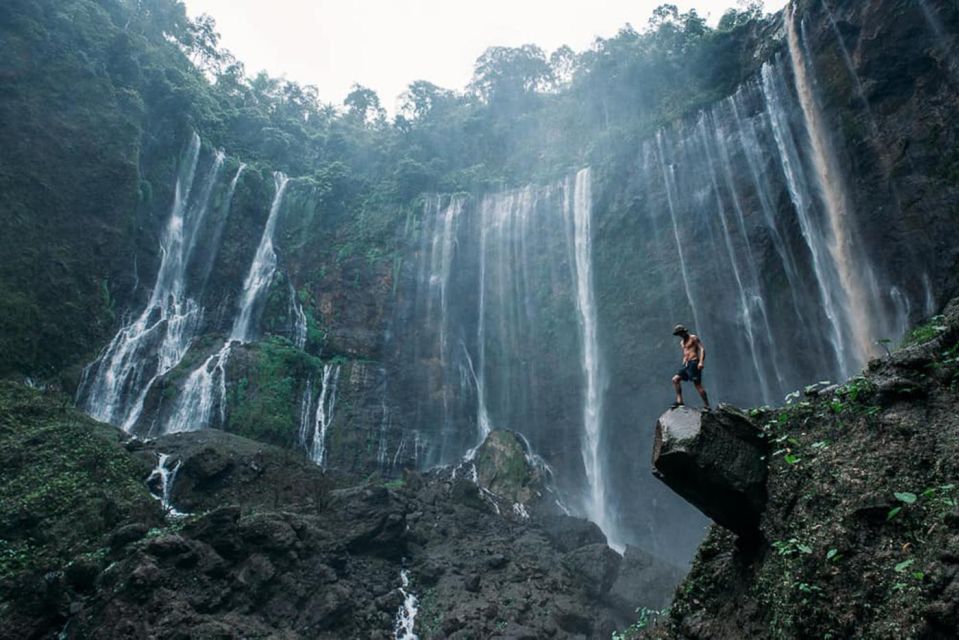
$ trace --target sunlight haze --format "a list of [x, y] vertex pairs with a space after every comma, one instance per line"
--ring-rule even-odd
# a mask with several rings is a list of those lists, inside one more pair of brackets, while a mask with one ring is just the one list
[[[474, 60], [489, 46], [517, 46], [533, 42], [548, 53], [565, 44], [580, 52], [589, 47], [596, 36], [612, 36], [628, 22], [640, 30], [661, 0], [594, 0], [590, 2], [558, 2], [547, 0], [489, 0], [485, 2], [451, 2], [447, 0], [365, 0], [349, 2], [334, 0], [184, 0], [191, 18], [205, 13], [215, 18], [224, 46], [245, 64], [249, 75], [261, 70], [303, 84], [316, 85], [322, 101], [340, 104], [355, 82], [376, 90], [384, 107], [393, 112], [398, 97], [413, 80], [428, 80], [445, 88], [462, 89], [471, 77]], [[737, 5], [736, 0], [696, 0], [675, 2], [682, 12], [693, 7], [714, 26], [726, 10]], [[781, 0], [765, 0], [766, 11], [776, 11], [785, 3]]]

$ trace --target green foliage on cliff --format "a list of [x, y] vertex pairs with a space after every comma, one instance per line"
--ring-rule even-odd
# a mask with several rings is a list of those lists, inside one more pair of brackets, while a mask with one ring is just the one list
[[45, 394], [16, 384], [0, 382], [0, 492], [0, 580], [25, 571], [46, 571], [58, 569], [76, 555], [93, 551], [104, 544], [104, 534], [126, 522], [158, 523], [162, 517], [157, 501], [150, 495], [144, 482], [151, 469], [150, 462], [140, 462], [122, 448], [119, 431], [99, 424], [71, 408], [69, 398], [53, 394]]
[[322, 374], [322, 364], [320, 360], [300, 350], [283, 338], [271, 338], [252, 345], [234, 348], [235, 353], [231, 356], [230, 379], [228, 389], [229, 412], [227, 430], [250, 439], [292, 449], [296, 441], [296, 428], [305, 381], [311, 378], [318, 379]]
[[[828, 394], [812, 396], [785, 409], [762, 409], [753, 414], [776, 450], [769, 458], [768, 502], [761, 526], [766, 541], [756, 549], [738, 547], [729, 533], [715, 526], [700, 549], [690, 575], [679, 590], [668, 619], [644, 638], [675, 638], [691, 619], [712, 636], [732, 627], [744, 636], [780, 639], [868, 637], [873, 638], [945, 637], [956, 626], [949, 591], [954, 588], [955, 558], [949, 551], [959, 538], [959, 440], [954, 410], [959, 362], [955, 357], [959, 326], [959, 307], [954, 301], [943, 315], [914, 330], [905, 351], [872, 362], [866, 373]], [[798, 459], [794, 465], [785, 458], [791, 455]]]
[[[252, 78], [232, 55], [221, 48], [214, 22], [206, 16], [192, 22], [177, 0], [11, 0], [0, 6], [0, 53], [4, 60], [4, 93], [0, 105], [0, 330], [0, 374], [49, 375], [90, 359], [116, 327], [118, 312], [137, 305], [135, 262], [148, 279], [155, 267], [157, 239], [170, 200], [176, 161], [189, 129], [242, 160], [307, 179], [299, 236], [289, 238], [292, 261], [315, 263], [357, 257], [388, 271], [398, 230], [419, 193], [496, 188], [553, 176], [588, 162], [601, 166], [617, 153], [630, 153], [633, 142], [659, 124], [729, 91], [756, 62], [743, 58], [759, 32], [756, 7], [726, 15], [718, 29], [709, 29], [701, 16], [664, 4], [642, 30], [628, 26], [579, 54], [565, 47], [549, 54], [534, 46], [489, 49], [477, 60], [473, 79], [466, 91], [449, 91], [423, 80], [412, 83], [403, 97], [401, 114], [387, 119], [376, 93], [357, 85], [339, 108], [322, 100], [315, 89], [260, 74]], [[308, 246], [322, 236], [324, 250]]]

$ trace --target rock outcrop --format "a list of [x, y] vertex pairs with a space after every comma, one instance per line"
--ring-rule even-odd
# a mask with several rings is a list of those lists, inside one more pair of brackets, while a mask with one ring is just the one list
[[805, 398], [783, 408], [757, 411], [752, 421], [761, 426], [771, 444], [766, 505], [757, 525], [768, 544], [744, 550], [724, 528], [714, 526], [700, 549], [691, 571], [677, 592], [668, 617], [643, 637], [676, 640], [729, 640], [747, 637], [760, 639], [857, 638], [928, 640], [955, 638], [959, 622], [959, 434], [955, 408], [959, 398], [959, 301], [952, 302], [943, 313], [910, 333], [903, 348], [869, 364], [864, 374], [841, 385], [809, 389]]
[[[419, 599], [415, 630], [421, 638], [604, 638], [631, 622], [635, 607], [658, 604], [679, 580], [677, 568], [636, 560], [636, 550], [628, 549], [625, 558], [610, 548], [597, 525], [568, 516], [538, 516], [535, 493], [523, 494], [540, 479], [532, 456], [512, 433], [497, 432], [479, 456], [482, 474], [473, 467], [428, 474], [408, 473], [404, 480], [387, 483], [333, 477], [293, 452], [217, 431], [178, 434], [142, 442], [88, 418], [44, 395], [16, 385], [0, 385], [0, 436], [5, 473], [0, 477], [0, 545], [0, 638], [184, 637], [251, 638], [390, 638], [406, 591]], [[530, 498], [531, 512], [519, 516], [510, 500]]]
[[680, 495], [716, 522], [743, 537], [754, 538], [758, 536], [760, 519], [766, 500], [767, 448], [760, 431], [746, 415], [728, 406], [721, 406], [718, 410], [702, 412], [685, 407], [668, 410], [657, 421], [653, 461], [656, 475]]

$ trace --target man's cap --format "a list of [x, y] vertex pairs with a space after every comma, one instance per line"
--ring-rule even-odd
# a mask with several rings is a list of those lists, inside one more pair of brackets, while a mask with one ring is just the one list
[[685, 326], [681, 324], [677, 324], [674, 328], [673, 331], [673, 335], [676, 336], [683, 334], [683, 333], [687, 333], [688, 331]]

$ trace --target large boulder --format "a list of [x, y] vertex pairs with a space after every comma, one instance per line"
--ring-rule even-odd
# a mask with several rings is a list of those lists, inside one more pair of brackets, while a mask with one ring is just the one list
[[563, 564], [573, 577], [586, 591], [592, 598], [600, 598], [608, 592], [617, 576], [622, 557], [605, 544], [599, 543], [584, 546], [567, 553], [563, 558]]
[[740, 411], [724, 405], [715, 411], [703, 412], [684, 407], [668, 410], [657, 421], [653, 456], [654, 474], [680, 495], [717, 523], [745, 538], [758, 538], [760, 518], [766, 504], [767, 448], [760, 432], [748, 417]]
[[588, 520], [565, 515], [548, 515], [539, 519], [539, 523], [547, 537], [555, 548], [562, 552], [569, 552], [584, 546], [595, 544], [607, 544], [607, 539], [598, 525]]
[[524, 504], [541, 495], [543, 485], [540, 471], [532, 463], [524, 442], [516, 433], [506, 430], [495, 430], [490, 433], [477, 451], [474, 461], [479, 485], [510, 502]]

